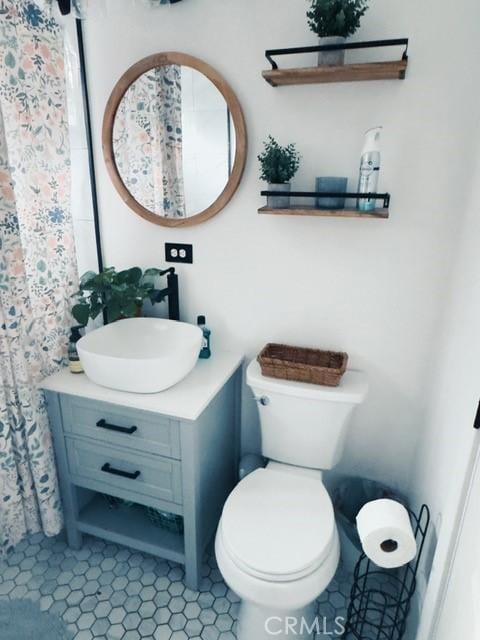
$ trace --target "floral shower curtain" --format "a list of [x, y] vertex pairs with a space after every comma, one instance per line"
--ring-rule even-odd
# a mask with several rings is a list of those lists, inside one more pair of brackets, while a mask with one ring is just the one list
[[43, 396], [36, 385], [43, 377], [56, 371], [65, 360], [70, 316], [70, 298], [76, 287], [76, 267], [72, 224], [69, 211], [70, 185], [70, 169], [63, 62], [63, 40], [57, 24], [36, 2], [25, 0], [3, 0], [0, 18], [0, 446], [0, 554], [12, 548], [26, 533], [43, 530], [48, 536], [58, 533], [62, 525], [62, 514], [49, 426]]
[[138, 202], [150, 211], [164, 217], [173, 218], [182, 218], [186, 216], [184, 192], [182, 147], [182, 122], [181, 67], [173, 64], [162, 67], [155, 68], [139, 77], [127, 90], [116, 113], [113, 134], [113, 145], [117, 167], [125, 185]]

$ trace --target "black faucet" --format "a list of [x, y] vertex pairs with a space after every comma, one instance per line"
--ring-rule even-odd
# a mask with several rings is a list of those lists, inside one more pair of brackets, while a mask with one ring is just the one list
[[167, 287], [159, 292], [157, 302], [163, 301], [168, 296], [168, 311], [169, 319], [179, 321], [180, 319], [179, 297], [178, 276], [175, 272], [174, 266], [167, 269], [159, 271], [159, 276], [167, 275]]

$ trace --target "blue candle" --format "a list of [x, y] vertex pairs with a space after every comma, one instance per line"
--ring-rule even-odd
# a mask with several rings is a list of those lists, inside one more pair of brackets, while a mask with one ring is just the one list
[[[316, 192], [335, 193], [343, 194], [347, 192], [348, 179], [345, 177], [316, 177]], [[345, 198], [340, 196], [338, 197], [317, 197], [316, 202], [316, 206], [320, 209], [343, 209], [345, 206]]]

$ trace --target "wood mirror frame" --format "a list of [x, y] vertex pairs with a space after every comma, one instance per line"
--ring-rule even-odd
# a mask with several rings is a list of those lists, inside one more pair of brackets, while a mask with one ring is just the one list
[[[228, 203], [235, 193], [240, 183], [246, 162], [247, 146], [246, 126], [241, 106], [232, 88], [216, 70], [201, 60], [187, 54], [176, 52], [165, 52], [146, 57], [135, 64], [126, 71], [114, 87], [106, 106], [103, 122], [102, 137], [103, 151], [107, 169], [114, 186], [124, 202], [136, 213], [145, 219], [159, 225], [171, 227], [192, 226], [203, 222], [219, 213]], [[122, 98], [130, 86], [142, 75], [153, 68], [166, 66], [171, 64], [182, 65], [190, 67], [205, 75], [215, 86], [225, 99], [233, 121], [236, 138], [235, 158], [229, 180], [218, 198], [206, 209], [192, 216], [183, 218], [167, 218], [157, 215], [140, 204], [128, 190], [121, 177], [116, 164], [113, 146], [113, 132], [115, 117]]]

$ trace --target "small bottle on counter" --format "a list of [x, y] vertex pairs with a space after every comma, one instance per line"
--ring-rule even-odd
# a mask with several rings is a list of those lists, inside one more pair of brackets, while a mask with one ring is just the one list
[[80, 339], [82, 337], [80, 333], [80, 326], [72, 327], [70, 336], [69, 340], [68, 351], [69, 368], [71, 373], [77, 374], [84, 372], [83, 367], [80, 360], [77, 348], [77, 343]]
[[202, 359], [206, 359], [210, 358], [211, 354], [210, 343], [211, 330], [206, 326], [206, 320], [205, 316], [198, 316], [197, 320], [197, 324], [203, 332], [203, 339], [202, 348], [199, 357]]

